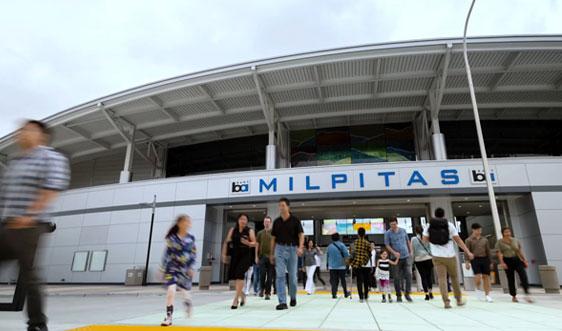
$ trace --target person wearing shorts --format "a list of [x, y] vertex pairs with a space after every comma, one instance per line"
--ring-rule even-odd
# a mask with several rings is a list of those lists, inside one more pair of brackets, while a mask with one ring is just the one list
[[[490, 295], [491, 287], [490, 279], [491, 263], [491, 254], [487, 238], [482, 236], [482, 225], [475, 223], [471, 225], [472, 232], [471, 236], [466, 239], [465, 243], [474, 256], [472, 260], [467, 260], [466, 267], [468, 269], [472, 268], [474, 275], [474, 279], [477, 296], [480, 300], [484, 300], [490, 303], [494, 301], [493, 300]], [[482, 292], [481, 285], [483, 285], [483, 290]]]

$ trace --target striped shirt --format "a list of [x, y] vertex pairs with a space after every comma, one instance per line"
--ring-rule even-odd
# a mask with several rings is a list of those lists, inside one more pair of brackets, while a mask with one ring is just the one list
[[0, 189], [0, 211], [1, 219], [11, 218], [28, 215], [39, 221], [43, 221], [47, 220], [51, 206], [47, 206], [40, 214], [32, 215], [29, 213], [29, 209], [39, 196], [40, 189], [49, 190], [61, 191], [65, 190], [68, 186], [70, 178], [70, 172], [67, 158], [63, 155], [52, 148], [44, 146], [39, 146], [28, 153], [16, 156], [9, 161], [2, 178]]

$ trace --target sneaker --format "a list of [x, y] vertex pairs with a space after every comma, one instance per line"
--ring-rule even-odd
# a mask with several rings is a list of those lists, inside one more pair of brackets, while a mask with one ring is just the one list
[[337, 299], [338, 297], [334, 295], [333, 294], [332, 299]]
[[280, 304], [276, 306], [276, 310], [284, 310], [288, 309], [288, 308], [287, 304], [283, 303], [281, 304]]
[[172, 324], [172, 318], [171, 316], [167, 316], [161, 324], [161, 326], [171, 326]]
[[486, 296], [485, 297], [486, 302], [491, 303], [495, 302], [494, 301], [491, 297], [491, 296], [488, 295]]
[[269, 295], [265, 295], [265, 299], [264, 297], [265, 300], [270, 300], [270, 296]]
[[447, 302], [444, 304], [444, 308], [447, 309], [451, 309], [452, 307], [450, 303], [451, 302]]
[[383, 294], [382, 301], [380, 302], [384, 303], [388, 302], [387, 301], [385, 296]]
[[433, 293], [431, 292], [429, 292], [429, 297], [431, 300], [434, 299]]
[[397, 300], [395, 300], [399, 303], [403, 302], [402, 299], [402, 297], [401, 296], [397, 296]]
[[512, 298], [512, 302], [514, 303], [518, 303], [519, 301], [514, 295]]
[[297, 302], [296, 298], [292, 298], [290, 301], [290, 306], [293, 307], [297, 305]]
[[393, 300], [390, 294], [388, 294], [388, 302], [391, 303], [393, 302]]
[[425, 296], [425, 301], [429, 301], [430, 299], [429, 295], [427, 293]]
[[359, 302], [362, 303], [364, 302], [364, 299], [360, 299]]
[[351, 296], [351, 292], [347, 291], [344, 296], [346, 297], [344, 298], [347, 298]]
[[193, 313], [193, 305], [191, 300], [186, 300], [184, 303], [186, 309], [186, 313], [188, 318], [191, 318]]
[[461, 299], [459, 299], [456, 301], [456, 305], [459, 307], [465, 306], [466, 304], [466, 302]]
[[264, 297], [264, 291], [260, 291], [259, 293], [259, 297]]
[[406, 301], [412, 303], [410, 302], [414, 302], [413, 301], [410, 295], [408, 294], [406, 294], [405, 297]]
[[534, 303], [534, 300], [530, 297], [532, 296], [526, 295], [524, 298], [527, 303]]

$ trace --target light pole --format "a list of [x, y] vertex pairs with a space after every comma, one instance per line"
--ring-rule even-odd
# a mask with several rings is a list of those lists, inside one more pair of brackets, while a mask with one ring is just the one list
[[[145, 267], [143, 271], [142, 286], [147, 286], [147, 282], [149, 263], [152, 237], [154, 221], [155, 217], [156, 199], [156, 195], [154, 195], [153, 201], [150, 205], [152, 209], [151, 216], [149, 235], [148, 242], [148, 246], [147, 250]], [[149, 205], [147, 204], [140, 204], [143, 205]]]
[[480, 120], [473, 83], [467, 52], [467, 44], [466, 39], [468, 24], [473, 7], [476, 0], [472, 0], [470, 8], [465, 21], [463, 41], [463, 55], [466, 69], [467, 77], [471, 99], [476, 127], [482, 162], [484, 170], [487, 189], [489, 197], [492, 216], [496, 234], [498, 240], [502, 237], [500, 220], [494, 191], [492, 181], [490, 180], [491, 174], [486, 151]]

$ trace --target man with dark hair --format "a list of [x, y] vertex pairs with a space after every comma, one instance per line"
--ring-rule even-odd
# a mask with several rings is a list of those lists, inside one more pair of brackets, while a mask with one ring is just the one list
[[[491, 259], [491, 252], [489, 246], [488, 239], [482, 236], [482, 226], [478, 223], [473, 223], [471, 227], [472, 231], [471, 236], [466, 239], [465, 243], [469, 250], [473, 253], [474, 257], [472, 260], [466, 259], [466, 268], [468, 269], [472, 268], [474, 275], [474, 279], [477, 295], [481, 300], [484, 299], [489, 303], [494, 302], [490, 295], [491, 286], [490, 283]], [[484, 295], [483, 296], [480, 287], [483, 282]]]
[[302, 256], [304, 252], [304, 232], [300, 220], [293, 215], [290, 211], [290, 201], [286, 198], [281, 198], [278, 203], [280, 215], [273, 223], [271, 244], [270, 261], [275, 264], [276, 280], [276, 287], [279, 303], [276, 307], [277, 311], [287, 309], [286, 284], [285, 272], [288, 272], [290, 304], [292, 306], [296, 306], [297, 302], [296, 298], [297, 288], [297, 268], [298, 256]]
[[360, 302], [368, 300], [369, 294], [369, 282], [371, 270], [371, 244], [366, 238], [366, 232], [365, 228], [361, 227], [358, 230], [358, 239], [354, 241], [352, 253], [353, 258], [351, 262], [351, 265], [353, 269], [353, 273], [357, 278], [357, 285]]
[[397, 302], [402, 302], [402, 281], [405, 281], [405, 297], [408, 302], [412, 302], [411, 293], [412, 267], [410, 259], [412, 248], [407, 232], [398, 226], [398, 222], [396, 217], [392, 217], [389, 222], [390, 228], [384, 235], [384, 242], [387, 250], [398, 259], [398, 263], [392, 267], [394, 279], [394, 285], [397, 297]]
[[53, 230], [52, 225], [48, 223], [50, 208], [59, 193], [68, 187], [70, 174], [67, 158], [46, 145], [49, 139], [49, 130], [45, 124], [34, 120], [29, 120], [21, 127], [16, 136], [17, 143], [22, 151], [10, 160], [3, 175], [0, 187], [0, 262], [13, 259], [18, 260], [20, 273], [19, 281], [27, 298], [28, 330], [39, 331], [47, 331], [47, 319], [44, 314], [43, 299], [39, 282], [39, 278], [34, 267], [35, 252], [42, 234]]
[[263, 297], [265, 293], [265, 300], [270, 300], [271, 290], [272, 283], [275, 277], [275, 273], [274, 266], [270, 262], [269, 258], [270, 254], [272, 235], [271, 236], [272, 226], [272, 220], [270, 216], [266, 216], [263, 221], [264, 227], [257, 235], [257, 240], [258, 246], [256, 249], [256, 262], [260, 267], [260, 292], [259, 296]]
[[439, 286], [445, 309], [452, 309], [448, 294], [448, 286], [447, 275], [450, 276], [455, 298], [458, 306], [463, 306], [465, 303], [462, 298], [458, 273], [457, 254], [453, 241], [457, 243], [459, 247], [463, 249], [469, 259], [473, 258], [472, 254], [459, 236], [456, 228], [444, 216], [445, 214], [443, 208], [437, 208], [434, 213], [435, 217], [431, 219], [429, 225], [423, 232], [423, 239], [430, 242], [430, 250], [432, 254], [434, 267], [438, 277]]
[[347, 291], [346, 278], [346, 261], [350, 256], [349, 252], [345, 245], [340, 240], [340, 236], [337, 232], [331, 235], [332, 242], [327, 249], [327, 263], [330, 274], [330, 278], [332, 298], [337, 299], [337, 291], [339, 283], [341, 283], [345, 298], [349, 297], [351, 293]]

